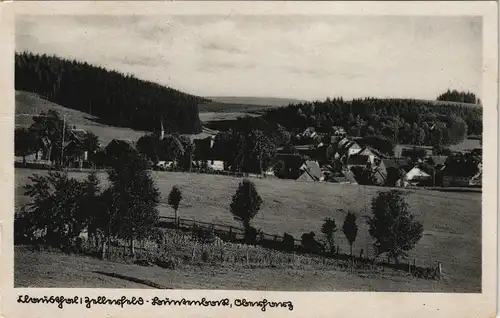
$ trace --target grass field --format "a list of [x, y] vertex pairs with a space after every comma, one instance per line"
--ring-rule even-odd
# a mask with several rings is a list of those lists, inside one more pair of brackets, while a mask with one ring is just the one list
[[381, 273], [374, 274], [366, 273], [355, 274], [343, 271], [305, 268], [251, 268], [246, 266], [222, 265], [215, 266], [205, 265], [185, 265], [177, 269], [165, 269], [158, 267], [144, 267], [136, 265], [105, 261], [89, 257], [46, 252], [36, 252], [21, 246], [16, 246], [14, 256], [15, 266], [14, 277], [15, 287], [56, 288], [149, 288], [178, 289], [218, 289], [241, 290], [312, 291], [429, 291], [442, 292], [449, 291], [445, 281], [439, 282], [443, 285], [437, 285], [437, 281], [427, 280]]
[[[481, 292], [481, 193], [463, 193], [420, 190], [407, 190], [412, 212], [424, 223], [424, 236], [409, 256], [417, 258], [417, 265], [424, 266], [434, 265], [438, 261], [442, 262], [446, 279], [437, 283], [440, 290], [467, 292]], [[353, 250], [357, 254], [362, 249], [372, 254], [370, 246], [372, 242], [362, 218], [369, 215], [370, 201], [378, 191], [383, 191], [388, 189], [353, 185], [338, 185], [319, 183], [304, 183], [286, 180], [266, 180], [254, 179], [255, 184], [264, 201], [262, 209], [253, 221], [254, 225], [267, 233], [282, 234], [286, 232], [298, 238], [305, 232], [313, 231], [319, 236], [322, 222], [325, 217], [334, 217], [340, 229], [346, 210], [350, 210], [358, 214], [359, 234]], [[240, 226], [229, 213], [229, 205], [232, 195], [237, 188], [240, 179], [225, 176], [163, 172], [154, 172], [153, 176], [161, 192], [160, 214], [166, 216], [173, 216], [173, 211], [167, 204], [168, 193], [174, 185], [178, 185], [183, 193], [183, 198], [179, 210], [179, 216], [208, 222], [225, 223]], [[47, 172], [24, 169], [16, 169], [16, 209], [30, 200], [22, 194], [22, 186], [28, 182], [28, 176], [35, 172], [42, 174]], [[337, 232], [336, 239], [342, 251], [348, 251], [348, 245], [341, 232]], [[69, 173], [73, 176], [84, 177], [83, 173]], [[344, 213], [337, 210], [344, 209]], [[102, 174], [103, 181], [106, 176]]]

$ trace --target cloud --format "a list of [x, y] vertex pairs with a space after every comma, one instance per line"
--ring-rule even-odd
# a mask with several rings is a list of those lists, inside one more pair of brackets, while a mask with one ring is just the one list
[[240, 16], [223, 17], [211, 16], [127, 16], [123, 17], [85, 16], [42, 17], [22, 16], [16, 24], [16, 49], [52, 54], [86, 61], [200, 95], [240, 95], [273, 96], [312, 99], [321, 99], [327, 96], [341, 95], [347, 98], [359, 96], [383, 96], [433, 98], [440, 92], [449, 88], [471, 90], [481, 94], [481, 18], [437, 17], [368, 17]]

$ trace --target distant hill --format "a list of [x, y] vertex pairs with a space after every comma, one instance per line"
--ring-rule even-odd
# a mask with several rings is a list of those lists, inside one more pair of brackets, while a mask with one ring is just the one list
[[131, 75], [125, 75], [118, 72], [91, 65], [85, 62], [68, 60], [56, 56], [38, 55], [25, 52], [15, 54], [15, 90], [21, 90], [35, 93], [50, 101], [65, 107], [91, 114], [99, 118], [101, 122], [115, 126], [126, 127], [141, 130], [154, 130], [162, 119], [166, 131], [191, 134], [201, 132], [202, 127], [198, 114], [198, 104], [208, 102], [209, 100], [151, 82], [138, 79]]
[[295, 104], [303, 102], [307, 102], [305, 100], [293, 99], [288, 98], [266, 97], [249, 97], [227, 96], [215, 96], [211, 97], [206, 97], [216, 103], [233, 104], [255, 105], [260, 106], [287, 106], [290, 104]]

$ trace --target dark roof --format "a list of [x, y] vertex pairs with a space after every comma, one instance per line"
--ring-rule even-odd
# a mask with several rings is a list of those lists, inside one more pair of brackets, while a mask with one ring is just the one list
[[85, 137], [87, 133], [85, 130], [81, 129], [72, 129], [71, 132], [71, 136], [76, 139], [81, 140], [83, 140]]
[[392, 168], [396, 168], [397, 169], [408, 165], [408, 161], [407, 160], [389, 159], [382, 159], [382, 161], [386, 169]]
[[444, 165], [447, 159], [447, 156], [429, 156], [431, 157], [427, 160], [432, 162], [432, 164], [437, 165]]
[[351, 155], [348, 159], [348, 165], [366, 165], [369, 161], [369, 156], [365, 155], [361, 155], [353, 154], [355, 155]]
[[287, 169], [299, 169], [303, 162], [302, 156], [294, 154], [278, 153], [275, 157], [275, 162], [283, 161]]
[[450, 160], [446, 165], [443, 171], [443, 175], [461, 177], [471, 177], [475, 175], [479, 172], [478, 163], [470, 160]]
[[113, 139], [106, 147], [107, 149], [110, 145], [115, 144], [125, 144], [133, 148], [135, 148], [135, 146], [134, 142], [130, 140], [120, 139]]

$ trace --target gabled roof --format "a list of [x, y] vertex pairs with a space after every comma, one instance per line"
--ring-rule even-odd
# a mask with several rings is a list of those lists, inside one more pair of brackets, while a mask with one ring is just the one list
[[447, 159], [447, 156], [430, 156], [428, 160], [428, 162], [436, 166], [437, 165], [444, 165]]
[[71, 131], [70, 129], [71, 137], [72, 137], [80, 141], [84, 139], [87, 133], [85, 130], [81, 129], [72, 129]]
[[430, 177], [430, 175], [424, 171], [417, 165], [410, 169], [409, 169], [407, 173], [412, 172], [416, 175], [420, 177]]
[[113, 139], [106, 147], [107, 149], [110, 145], [115, 144], [125, 144], [133, 148], [135, 148], [135, 143], [133, 141], [126, 139]]
[[318, 181], [311, 175], [306, 171], [305, 171], [295, 180], [300, 181], [306, 181], [313, 182]]
[[348, 160], [347, 164], [350, 165], [366, 165], [369, 161], [369, 157], [368, 155], [364, 155], [354, 154], [349, 157]]
[[382, 161], [386, 169], [393, 168], [394, 168], [398, 169], [408, 165], [408, 161], [406, 160], [388, 159], [382, 159]]
[[321, 169], [317, 161], [311, 161], [307, 160], [300, 168], [300, 170], [308, 173], [314, 180], [318, 181], [320, 178], [322, 174]]

